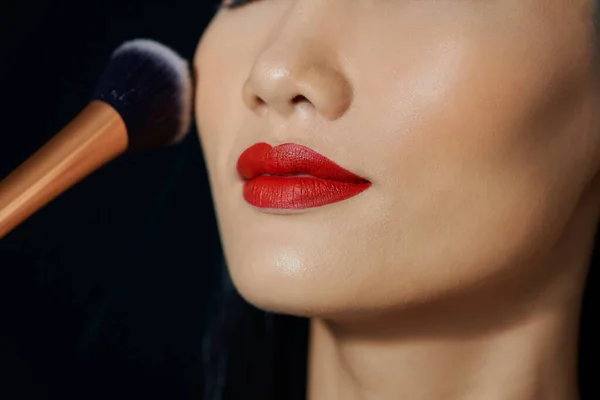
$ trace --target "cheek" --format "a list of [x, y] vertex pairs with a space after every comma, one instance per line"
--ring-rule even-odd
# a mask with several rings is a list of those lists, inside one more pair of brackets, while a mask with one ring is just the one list
[[[581, 109], [587, 106], [585, 96], [586, 71], [574, 71], [550, 49], [524, 45], [497, 44], [473, 41], [471, 36], [468, 40], [431, 40], [439, 45], [411, 57], [419, 61], [411, 63], [390, 60], [391, 65], [409, 65], [390, 74], [370, 76], [357, 86], [369, 95], [359, 98], [364, 115], [357, 115], [355, 120], [372, 121], [367, 114], [384, 115], [377, 126], [364, 125], [365, 140], [357, 144], [368, 154], [377, 156], [360, 160], [370, 166], [373, 173], [390, 185], [409, 184], [425, 190], [459, 185], [466, 188], [471, 176], [477, 185], [484, 178], [493, 189], [492, 182], [518, 187], [561, 192], [561, 185], [569, 186], [574, 175], [580, 175], [592, 156], [589, 144], [589, 119]], [[363, 65], [360, 69], [368, 69], [374, 66]], [[377, 59], [385, 59], [382, 53]]]
[[[353, 121], [374, 121], [367, 114], [384, 115], [377, 126], [357, 125], [366, 135], [355, 140], [354, 147], [362, 149], [361, 161], [376, 178], [389, 216], [380, 232], [403, 239], [409, 255], [419, 260], [416, 264], [436, 266], [444, 259], [446, 264], [456, 263], [452, 273], [489, 274], [492, 270], [480, 267], [502, 268], [549, 246], [562, 230], [591, 176], [593, 155], [598, 139], [590, 147], [590, 116], [595, 115], [586, 97], [585, 73], [567, 68], [549, 50], [505, 45], [505, 50], [479, 43], [453, 43], [454, 48], [445, 43], [427, 55], [418, 57], [419, 63], [393, 75], [381, 76], [375, 85], [373, 75], [357, 88], [369, 92]], [[426, 242], [428, 251], [417, 251]], [[376, 99], [394, 99], [385, 102]]]
[[213, 188], [213, 193], [218, 194], [219, 185], [223, 182], [223, 176], [218, 178], [214, 175], [227, 168], [228, 155], [227, 151], [233, 148], [234, 137], [232, 133], [238, 131], [244, 114], [245, 107], [242, 101], [241, 88], [245, 78], [239, 65], [240, 61], [232, 57], [231, 53], [223, 49], [224, 41], [218, 38], [224, 37], [218, 25], [213, 23], [205, 33], [198, 47], [195, 58], [194, 67], [197, 78], [195, 100], [195, 114], [203, 151]]

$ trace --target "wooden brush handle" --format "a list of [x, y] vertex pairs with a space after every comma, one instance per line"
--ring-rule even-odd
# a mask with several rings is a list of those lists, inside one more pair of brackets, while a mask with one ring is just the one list
[[82, 179], [125, 151], [128, 145], [127, 132], [124, 122], [118, 113], [109, 104], [99, 101], [93, 101], [61, 131], [9, 175], [0, 182], [0, 239], [34, 213]]

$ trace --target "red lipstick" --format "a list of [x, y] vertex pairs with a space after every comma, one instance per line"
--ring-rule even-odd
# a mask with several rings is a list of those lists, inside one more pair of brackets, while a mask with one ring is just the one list
[[284, 209], [303, 209], [320, 206], [344, 200], [357, 195], [371, 186], [369, 181], [341, 167], [331, 160], [307, 147], [291, 143], [282, 144], [274, 147], [266, 143], [257, 143], [244, 151], [238, 159], [237, 170], [241, 178], [244, 179], [243, 194], [245, 200], [252, 205], [261, 208]]

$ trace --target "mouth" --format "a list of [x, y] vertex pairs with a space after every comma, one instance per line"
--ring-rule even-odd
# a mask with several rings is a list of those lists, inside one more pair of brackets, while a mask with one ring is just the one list
[[243, 190], [243, 196], [246, 202], [256, 207], [266, 209], [280, 209], [295, 210], [317, 207], [345, 200], [357, 195], [370, 187], [371, 183], [367, 180], [343, 168], [331, 160], [307, 147], [291, 143], [282, 144], [274, 147], [266, 143], [257, 143], [244, 151], [238, 159], [237, 168], [238, 173], [244, 181]]

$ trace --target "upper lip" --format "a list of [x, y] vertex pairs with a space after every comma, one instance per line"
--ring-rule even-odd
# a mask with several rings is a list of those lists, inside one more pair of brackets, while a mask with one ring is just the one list
[[262, 175], [286, 176], [303, 175], [309, 175], [317, 178], [354, 183], [369, 183], [367, 180], [345, 169], [326, 157], [305, 146], [292, 143], [286, 143], [273, 147], [266, 143], [257, 143], [244, 151], [238, 159], [237, 170], [240, 176], [245, 180], [250, 180]]

